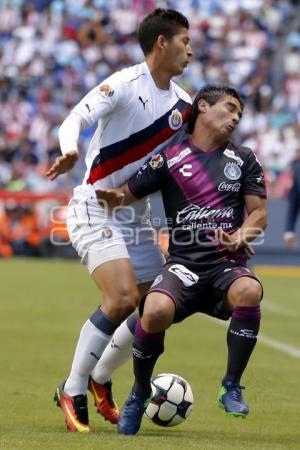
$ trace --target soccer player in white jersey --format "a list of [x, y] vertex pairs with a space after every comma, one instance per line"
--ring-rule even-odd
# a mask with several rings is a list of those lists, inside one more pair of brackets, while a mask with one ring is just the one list
[[82, 184], [76, 188], [68, 207], [67, 224], [72, 243], [101, 292], [102, 304], [89, 318], [82, 327], [69, 376], [56, 390], [55, 399], [63, 412], [68, 428], [73, 431], [86, 432], [90, 430], [87, 405], [87, 387], [92, 392], [98, 410], [108, 421], [117, 423], [119, 412], [112, 399], [110, 382], [102, 386], [89, 377], [116, 329], [135, 309], [141, 296], [145, 294], [154, 278], [161, 270], [163, 258], [159, 249], [154, 243], [154, 236], [149, 220], [149, 203], [143, 199], [134, 203], [130, 210], [122, 209], [112, 216], [110, 210], [97, 202], [95, 190], [117, 187], [126, 180], [165, 142], [172, 138], [187, 120], [190, 110], [191, 99], [171, 78], [182, 73], [192, 55], [189, 39], [187, 19], [177, 11], [158, 8], [144, 18], [139, 27], [138, 39], [145, 56], [145, 62], [115, 73], [89, 92], [71, 112], [61, 126], [59, 134], [62, 156], [58, 157], [46, 174], [51, 180], [73, 168], [78, 158], [78, 144], [80, 131], [97, 123], [97, 128], [90, 143], [86, 157], [87, 170]]

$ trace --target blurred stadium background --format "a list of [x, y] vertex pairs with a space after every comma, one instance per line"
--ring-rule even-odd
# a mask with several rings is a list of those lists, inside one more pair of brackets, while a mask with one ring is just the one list
[[[60, 152], [58, 142], [58, 128], [72, 107], [90, 89], [117, 69], [142, 61], [142, 54], [136, 40], [137, 25], [144, 15], [157, 6], [178, 9], [189, 18], [194, 59], [178, 81], [192, 96], [206, 83], [223, 83], [233, 85], [247, 98], [247, 106], [235, 140], [254, 149], [264, 166], [268, 187], [270, 216], [271, 220], [263, 245], [257, 246], [257, 261], [300, 264], [300, 255], [298, 251], [287, 254], [282, 243], [286, 208], [285, 199], [291, 183], [290, 164], [300, 151], [300, 10], [298, 0], [184, 0], [178, 1], [130, 0], [0, 0], [0, 92], [0, 257], [9, 258], [15, 255], [76, 257], [70, 245], [51, 245], [49, 237], [51, 233], [58, 244], [67, 244], [68, 238], [64, 225], [64, 209], [57, 206], [66, 204], [74, 185], [80, 183], [84, 167], [84, 154], [93, 130], [86, 130], [82, 135], [82, 157], [72, 172], [51, 182], [44, 177], [45, 169]], [[156, 195], [153, 201], [155, 215], [164, 215]]]
[[[142, 431], [135, 442], [119, 436], [111, 425], [99, 420], [90, 400], [90, 418], [95, 431], [87, 436], [66, 432], [60, 413], [51, 401], [54, 388], [68, 372], [79, 328], [99, 299], [88, 274], [77, 261], [45, 259], [51, 257], [75, 258], [64, 224], [64, 208], [75, 184], [80, 183], [84, 166], [84, 153], [93, 130], [82, 133], [82, 156], [74, 170], [50, 183], [44, 176], [45, 169], [59, 153], [58, 128], [72, 106], [91, 88], [117, 69], [141, 61], [142, 57], [135, 35], [137, 24], [144, 15], [157, 6], [177, 8], [190, 19], [194, 59], [178, 82], [193, 95], [206, 83], [228, 83], [239, 89], [247, 98], [247, 106], [236, 139], [256, 151], [265, 168], [268, 186], [270, 219], [263, 245], [257, 246], [253, 263], [300, 265], [300, 250], [287, 253], [282, 241], [286, 211], [286, 196], [291, 183], [290, 165], [300, 148], [300, 8], [298, 0], [182, 0], [165, 1], [143, 0], [0, 0], [0, 257], [1, 295], [0, 335], [2, 368], [0, 380], [0, 448], [5, 450], [128, 449], [150, 449], [259, 450], [299, 450], [299, 377], [300, 339], [299, 268], [255, 267], [263, 280], [265, 292], [261, 333], [257, 347], [245, 376], [246, 397], [251, 407], [251, 416], [245, 422], [231, 421], [216, 407], [216, 395], [226, 358], [225, 341], [226, 328], [202, 315], [193, 316], [188, 323], [172, 327], [167, 337], [167, 350], [159, 361], [157, 372], [173, 372], [182, 375], [191, 383], [195, 396], [195, 410], [186, 424], [172, 430], [164, 430], [144, 421]], [[132, 368], [129, 362], [115, 376], [114, 392], [120, 407], [126, 398], [132, 379]], [[154, 217], [163, 218], [162, 206], [157, 195], [153, 199]], [[40, 258], [13, 258], [14, 255], [46, 257]], [[61, 245], [51, 246], [50, 235]]]

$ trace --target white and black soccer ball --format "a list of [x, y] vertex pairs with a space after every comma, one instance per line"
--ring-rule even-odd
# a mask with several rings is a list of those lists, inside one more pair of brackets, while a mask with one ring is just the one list
[[152, 397], [145, 412], [145, 416], [157, 425], [165, 427], [169, 427], [177, 425], [185, 421], [190, 414], [193, 408], [193, 394], [190, 384], [183, 378], [175, 374], [167, 373], [161, 373], [151, 380], [152, 392]]

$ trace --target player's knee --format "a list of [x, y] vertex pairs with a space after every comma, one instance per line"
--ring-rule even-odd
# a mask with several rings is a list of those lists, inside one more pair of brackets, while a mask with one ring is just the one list
[[146, 332], [151, 333], [162, 331], [166, 329], [169, 325], [171, 319], [169, 311], [164, 305], [154, 304], [150, 309], [146, 309], [143, 314], [142, 318], [142, 322], [143, 328]]
[[231, 292], [229, 292], [229, 301], [235, 306], [255, 306], [259, 305], [262, 298], [262, 288], [259, 282], [252, 278], [248, 277], [244, 277], [237, 280], [232, 286]]
[[114, 299], [105, 298], [105, 310], [110, 312], [110, 317], [114, 317], [116, 321], [117, 320], [123, 320], [129, 316], [136, 308], [139, 302], [139, 295], [137, 290], [122, 289]]

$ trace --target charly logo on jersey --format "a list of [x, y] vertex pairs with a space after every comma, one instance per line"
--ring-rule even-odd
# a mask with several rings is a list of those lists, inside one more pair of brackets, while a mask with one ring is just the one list
[[238, 163], [230, 162], [228, 164], [227, 162], [224, 168], [224, 174], [228, 179], [233, 180], [238, 180], [241, 176], [241, 169]]
[[169, 267], [168, 271], [174, 274], [175, 275], [183, 282], [184, 286], [189, 287], [195, 284], [196, 284], [199, 279], [199, 276], [188, 269], [184, 266], [180, 264], [175, 264], [170, 267]]
[[226, 150], [222, 153], [226, 156], [235, 160], [239, 166], [241, 166], [245, 163], [244, 162], [239, 156], [237, 156], [233, 150], [226, 149]]
[[114, 92], [113, 88], [107, 84], [100, 86], [100, 91], [104, 96], [109, 97], [113, 96]]
[[227, 192], [239, 192], [241, 187], [241, 183], [231, 183], [221, 182], [218, 186], [218, 191], [222, 192], [226, 191]]
[[181, 112], [177, 109], [173, 110], [168, 119], [169, 125], [171, 129], [176, 130], [177, 130], [182, 126], [183, 122], [182, 116]]
[[175, 164], [179, 162], [186, 156], [191, 153], [191, 149], [187, 147], [179, 153], [180, 154], [176, 156], [167, 161], [167, 165], [169, 169], [170, 168], [175, 165]]
[[163, 167], [164, 161], [163, 157], [159, 154], [153, 156], [152, 157], [149, 163], [153, 170]]
[[192, 172], [190, 171], [192, 168], [192, 164], [184, 164], [179, 170], [180, 173], [185, 177], [190, 177], [192, 176]]

